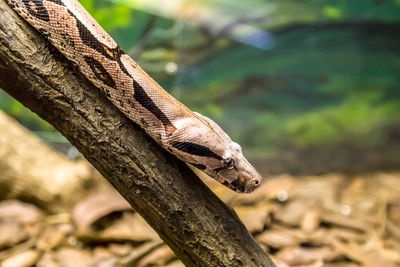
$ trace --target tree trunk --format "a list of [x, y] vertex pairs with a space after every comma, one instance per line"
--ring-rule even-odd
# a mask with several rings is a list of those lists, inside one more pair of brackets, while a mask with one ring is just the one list
[[5, 1], [0, 1], [0, 87], [58, 129], [114, 186], [142, 216], [187, 266], [274, 266], [269, 258], [258, 245], [233, 211], [217, 198], [193, 173], [185, 164], [166, 152], [143, 132], [139, 127], [126, 118], [58, 53], [9, 8]]

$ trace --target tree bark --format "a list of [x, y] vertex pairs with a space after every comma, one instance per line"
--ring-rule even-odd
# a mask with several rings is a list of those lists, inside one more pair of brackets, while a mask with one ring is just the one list
[[188, 266], [275, 266], [255, 241], [234, 212], [215, 196], [193, 173], [185, 164], [166, 152], [143, 132], [139, 127], [125, 117], [90, 83], [37, 33], [13, 12], [4, 1], [0, 1], [0, 87], [51, 124], [63, 134], [114, 186], [157, 232], [183, 262]]

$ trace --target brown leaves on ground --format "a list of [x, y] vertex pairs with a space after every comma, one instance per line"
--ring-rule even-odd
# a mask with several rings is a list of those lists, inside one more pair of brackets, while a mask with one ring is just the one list
[[[340, 175], [330, 175], [315, 177], [293, 177], [284, 175], [264, 182], [260, 189], [251, 194], [237, 194], [209, 180], [205, 182], [226, 202], [235, 209], [240, 218], [262, 247], [271, 255], [278, 266], [400, 266], [400, 173], [352, 177], [347, 177]], [[1, 266], [55, 266], [182, 266], [173, 253], [139, 215], [130, 209], [129, 205], [115, 192], [104, 191], [91, 194], [76, 205], [72, 214], [61, 214], [47, 215], [35, 206], [17, 201], [0, 201], [0, 256]]]
[[230, 205], [234, 208], [246, 226], [253, 234], [260, 245], [271, 255], [278, 266], [400, 266], [400, 173], [382, 174], [378, 174], [349, 177], [336, 174], [314, 177], [295, 177], [284, 175], [263, 182], [261, 187], [251, 194], [236, 194], [214, 182], [208, 179], [204, 179], [215, 192]]

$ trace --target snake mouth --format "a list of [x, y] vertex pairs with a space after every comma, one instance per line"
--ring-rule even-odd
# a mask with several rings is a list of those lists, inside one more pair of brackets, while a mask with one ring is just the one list
[[245, 190], [246, 193], [250, 193], [252, 192], [260, 186], [262, 181], [261, 178], [261, 177], [257, 178], [256, 178], [252, 180], [250, 180], [246, 183]]
[[224, 181], [222, 184], [227, 187], [234, 191], [242, 193], [250, 193], [254, 191], [255, 189], [259, 187], [261, 183], [261, 179], [257, 178], [258, 179], [254, 179], [241, 182], [239, 179], [232, 182]]
[[237, 180], [235, 181], [234, 181], [230, 183], [227, 181], [223, 182], [222, 184], [227, 187], [234, 191], [244, 193], [246, 192], [245, 184], [241, 183]]

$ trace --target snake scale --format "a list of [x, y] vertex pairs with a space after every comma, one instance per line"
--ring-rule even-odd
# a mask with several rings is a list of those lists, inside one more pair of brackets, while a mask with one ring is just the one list
[[261, 184], [261, 177], [243, 155], [239, 144], [235, 143], [214, 121], [196, 112], [192, 111], [170, 95], [164, 90], [126, 54], [122, 51], [118, 45], [81, 5], [77, 0], [7, 0], [8, 4], [23, 18], [36, 29], [69, 60], [76, 64], [83, 75], [104, 93], [109, 100], [126, 116], [137, 124], [165, 149], [183, 161], [194, 166], [224, 185], [237, 192], [251, 192]]

